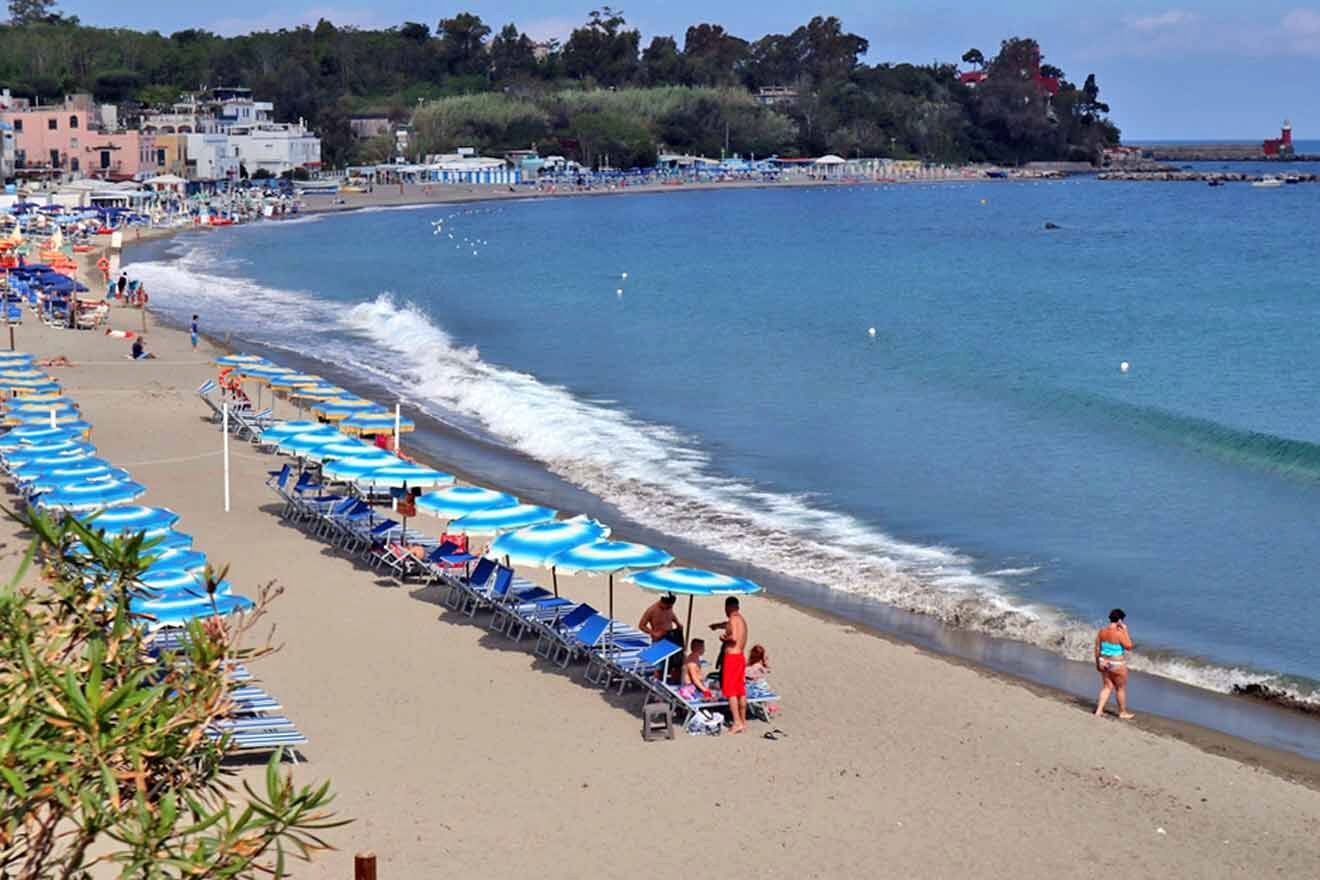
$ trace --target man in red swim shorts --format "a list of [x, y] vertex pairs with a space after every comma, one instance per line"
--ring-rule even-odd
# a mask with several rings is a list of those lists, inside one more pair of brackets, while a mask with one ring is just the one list
[[725, 602], [726, 622], [712, 625], [712, 629], [724, 629], [721, 639], [725, 646], [721, 672], [721, 690], [729, 702], [732, 719], [731, 734], [745, 731], [747, 708], [745, 674], [746, 667], [745, 650], [748, 632], [745, 620], [741, 614], [739, 600], [735, 597], [728, 597]]

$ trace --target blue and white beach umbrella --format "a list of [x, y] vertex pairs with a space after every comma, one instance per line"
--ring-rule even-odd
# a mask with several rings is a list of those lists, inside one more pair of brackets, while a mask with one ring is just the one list
[[215, 362], [218, 366], [224, 366], [237, 367], [271, 363], [266, 358], [252, 355], [236, 354], [218, 357]]
[[[165, 570], [181, 570], [192, 573], [204, 571], [208, 561], [205, 553], [191, 548], [176, 548], [160, 552], [143, 574], [157, 574]], [[153, 548], [152, 553], [156, 552]]]
[[101, 480], [66, 484], [34, 497], [37, 506], [45, 509], [58, 508], [70, 511], [92, 511], [129, 503], [145, 493], [146, 487], [132, 481]]
[[320, 422], [311, 420], [296, 420], [279, 422], [260, 431], [260, 438], [265, 443], [274, 443], [281, 439], [311, 432], [315, 432], [325, 429], [327, 426]]
[[82, 448], [74, 448], [25, 457], [18, 461], [9, 463], [9, 467], [12, 472], [19, 475], [32, 474], [58, 467], [62, 467], [72, 462], [89, 457], [95, 452], [95, 448], [85, 444], [79, 444]]
[[754, 594], [761, 591], [761, 586], [749, 580], [699, 569], [681, 568], [656, 568], [630, 574], [626, 579], [642, 589], [654, 592], [689, 596], [689, 602], [685, 634], [690, 638], [694, 597], [735, 596]]
[[[384, 433], [393, 434], [396, 426], [394, 413], [387, 412], [368, 412], [351, 415], [340, 422], [341, 430], [348, 432], [360, 434], [377, 434]], [[400, 417], [398, 425], [400, 431], [414, 431], [416, 426], [414, 421], [405, 417]]]
[[381, 488], [426, 488], [453, 483], [454, 475], [416, 464], [404, 462], [400, 464], [388, 464], [369, 471], [352, 481], [360, 485]]
[[12, 412], [17, 411], [24, 411], [47, 412], [52, 408], [60, 410], [68, 408], [76, 409], [76, 402], [69, 397], [59, 396], [49, 399], [30, 401], [19, 398], [8, 405], [8, 410]]
[[161, 555], [177, 549], [190, 549], [193, 544], [193, 538], [190, 534], [168, 529], [154, 534], [148, 539], [152, 546], [145, 552], [150, 555]]
[[15, 449], [7, 450], [0, 454], [9, 468], [14, 469], [24, 462], [73, 451], [81, 451], [89, 453], [95, 450], [91, 445], [80, 441], [68, 439], [54, 439], [32, 442]]
[[52, 428], [48, 426], [20, 426], [13, 428], [0, 437], [0, 452], [21, 448], [32, 443], [43, 442], [74, 441], [80, 436], [78, 432], [62, 427]]
[[130, 599], [130, 612], [145, 619], [149, 629], [155, 629], [172, 626], [180, 627], [186, 625], [191, 620], [246, 611], [252, 608], [254, 603], [245, 596], [229, 593], [208, 598], [184, 594], [174, 597], [153, 599], [143, 598]]
[[611, 528], [582, 514], [567, 520], [546, 522], [499, 535], [491, 544], [490, 553], [496, 556], [504, 556], [510, 564], [527, 564], [550, 568], [555, 591], [557, 596], [557, 573], [555, 565], [550, 561], [557, 555], [579, 545], [590, 543], [608, 537]]
[[[96, 458], [81, 459], [71, 466], [52, 469], [35, 475], [23, 485], [24, 491], [30, 494], [48, 493], [54, 490], [74, 483], [121, 482], [131, 481], [131, 477], [126, 470], [113, 467]], [[85, 466], [83, 462], [96, 462]]]
[[[92, 425], [81, 418], [81, 414], [77, 413], [62, 415], [56, 414], [56, 427], [64, 428], [82, 434], [91, 430]], [[43, 414], [33, 413], [16, 413], [8, 422], [17, 426], [50, 427], [50, 413]]]
[[455, 519], [476, 511], [493, 508], [506, 508], [518, 505], [518, 499], [510, 494], [476, 486], [452, 486], [425, 494], [417, 498], [416, 505], [419, 511], [445, 519]]
[[336, 442], [320, 445], [308, 450], [305, 455], [308, 460], [318, 462], [324, 462], [336, 459], [369, 456], [375, 453], [383, 453], [384, 451], [372, 445], [346, 437]]
[[528, 504], [518, 504], [507, 507], [493, 507], [475, 511], [450, 521], [446, 526], [446, 532], [451, 534], [480, 535], [491, 535], [521, 529], [530, 526], [550, 522], [556, 519], [558, 513], [554, 509]]
[[556, 555], [549, 560], [553, 566], [566, 572], [607, 573], [609, 577], [609, 612], [611, 637], [614, 613], [613, 577], [616, 572], [633, 569], [654, 568], [668, 564], [674, 558], [666, 551], [636, 543], [599, 540], [594, 542], [577, 546]]
[[[191, 570], [183, 565], [170, 566], [158, 563], [138, 576], [138, 583], [153, 594], [180, 597], [188, 596], [205, 599], [207, 595], [203, 574], [195, 570]], [[221, 581], [216, 587], [216, 595], [230, 594], [233, 590], [227, 581]], [[190, 554], [198, 551], [183, 551]], [[201, 567], [205, 566], [204, 557]]]
[[328, 427], [314, 431], [302, 433], [281, 439], [277, 444], [277, 450], [285, 454], [298, 455], [304, 455], [310, 450], [320, 446], [343, 441], [347, 439], [343, 434], [332, 428]]
[[5, 369], [14, 368], [20, 368], [30, 366], [33, 360], [33, 355], [21, 352], [4, 351], [6, 352], [0, 352], [0, 367]]
[[149, 537], [153, 537], [170, 529], [179, 519], [179, 515], [170, 509], [141, 506], [118, 506], [92, 515], [78, 518], [89, 528], [94, 531], [103, 531], [107, 536], [116, 537], [143, 532]]
[[323, 384], [324, 380], [320, 376], [290, 371], [275, 375], [271, 375], [268, 380], [268, 385], [274, 390], [286, 390], [298, 387], [306, 387]]
[[63, 392], [58, 382], [48, 381], [46, 382], [29, 382], [17, 384], [0, 382], [0, 389], [7, 389], [14, 390], [16, 394], [38, 394], [59, 393]]
[[390, 464], [406, 464], [403, 460], [383, 450], [376, 450], [371, 453], [357, 457], [336, 459], [328, 462], [322, 466], [321, 472], [323, 479], [340, 482], [353, 482], [373, 471]]

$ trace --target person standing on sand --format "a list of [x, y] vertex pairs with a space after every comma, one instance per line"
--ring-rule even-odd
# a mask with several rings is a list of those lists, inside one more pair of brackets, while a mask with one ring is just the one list
[[721, 670], [721, 689], [729, 704], [732, 717], [731, 734], [742, 733], [746, 728], [747, 701], [746, 696], [746, 659], [744, 655], [748, 633], [746, 622], [740, 612], [740, 601], [735, 597], [728, 597], [725, 602], [727, 621], [710, 625], [712, 629], [724, 629], [721, 640], [724, 644], [723, 662]]
[[[646, 609], [638, 625], [639, 629], [651, 637], [653, 643], [669, 638], [671, 631], [680, 628], [674, 609], [676, 598], [672, 595], [665, 595]], [[681, 635], [678, 644], [682, 644]]]
[[196, 352], [199, 339], [199, 316], [193, 313], [190, 328], [190, 338], [192, 350]]
[[1127, 655], [1133, 648], [1130, 636], [1125, 624], [1125, 612], [1118, 607], [1109, 613], [1109, 624], [1101, 628], [1097, 634], [1094, 649], [1096, 667], [1101, 676], [1102, 685], [1095, 714], [1098, 718], [1103, 716], [1111, 694], [1116, 694], [1119, 708], [1119, 718], [1127, 720], [1135, 716], [1127, 710], [1126, 687], [1128, 675]]
[[121, 300], [125, 297], [125, 294], [128, 283], [128, 277], [126, 272], [122, 272], [117, 283], [118, 291], [118, 295]]

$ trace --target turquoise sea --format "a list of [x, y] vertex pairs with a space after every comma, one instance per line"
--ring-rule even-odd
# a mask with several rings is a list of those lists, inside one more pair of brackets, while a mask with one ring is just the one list
[[1086, 658], [1094, 629], [1111, 606], [1124, 606], [1139, 646], [1138, 669], [1216, 692], [1259, 682], [1320, 702], [1320, 540], [1320, 394], [1314, 373], [1320, 358], [1320, 189], [1073, 181], [714, 191], [364, 211], [190, 235], [137, 252], [130, 271], [145, 281], [155, 305], [180, 321], [199, 311], [204, 329], [348, 376], [384, 400], [396, 394], [438, 428], [417, 438], [564, 507], [599, 506], [654, 539], [810, 595], [910, 611], [950, 632], [974, 632], [1071, 658]]

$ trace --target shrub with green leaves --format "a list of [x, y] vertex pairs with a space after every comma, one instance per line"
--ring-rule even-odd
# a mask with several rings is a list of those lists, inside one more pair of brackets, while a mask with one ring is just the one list
[[[263, 587], [251, 613], [191, 622], [177, 651], [151, 652], [146, 621], [132, 611], [130, 600], [142, 591], [138, 578], [152, 560], [152, 542], [139, 535], [111, 540], [70, 517], [59, 522], [31, 512], [20, 519], [35, 536], [14, 580], [0, 591], [0, 877], [33, 880], [117, 875], [135, 878], [248, 878], [286, 875], [289, 857], [306, 860], [329, 847], [320, 834], [343, 823], [327, 810], [332, 798], [328, 783], [299, 787], [280, 769], [280, 752], [270, 756], [262, 791], [236, 779], [236, 769], [222, 762], [233, 748], [229, 738], [209, 735], [212, 723], [233, 713], [231, 669], [238, 662], [249, 663], [273, 649], [243, 647], [244, 640], [279, 590]], [[203, 580], [210, 595], [225, 574], [208, 569]]]

